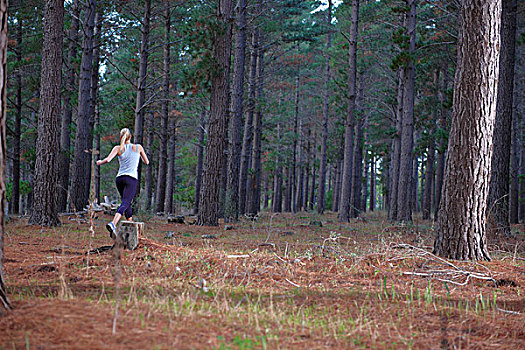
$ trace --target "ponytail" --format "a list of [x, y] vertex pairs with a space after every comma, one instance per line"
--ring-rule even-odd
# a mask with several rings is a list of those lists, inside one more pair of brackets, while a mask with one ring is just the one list
[[128, 128], [123, 128], [120, 132], [120, 152], [123, 154], [126, 141], [127, 141], [131, 138], [131, 134]]

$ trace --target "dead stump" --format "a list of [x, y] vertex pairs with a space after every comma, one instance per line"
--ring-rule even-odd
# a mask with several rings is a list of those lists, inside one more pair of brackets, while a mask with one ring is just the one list
[[140, 222], [126, 221], [121, 221], [118, 231], [118, 234], [121, 239], [124, 246], [125, 247], [130, 250], [134, 250], [138, 245], [138, 237], [144, 234], [144, 223]]

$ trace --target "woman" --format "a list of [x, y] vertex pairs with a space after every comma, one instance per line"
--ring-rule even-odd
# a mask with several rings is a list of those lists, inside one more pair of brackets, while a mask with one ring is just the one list
[[125, 128], [120, 131], [120, 144], [114, 147], [108, 156], [105, 159], [96, 161], [97, 166], [108, 163], [117, 155], [119, 160], [119, 170], [116, 179], [116, 185], [122, 199], [122, 202], [117, 211], [112, 221], [107, 224], [106, 227], [110, 234], [111, 238], [115, 239], [117, 231], [116, 227], [123, 214], [127, 220], [132, 220], [132, 213], [131, 202], [135, 195], [138, 181], [138, 166], [141, 158], [147, 166], [149, 161], [141, 144], [130, 144], [131, 134], [129, 129]]

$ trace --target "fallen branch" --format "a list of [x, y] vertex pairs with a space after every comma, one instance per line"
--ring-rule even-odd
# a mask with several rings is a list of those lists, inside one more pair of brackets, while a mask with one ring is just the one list
[[297, 284], [293, 282], [286, 278], [285, 279], [286, 281], [292, 285], [298, 288], [300, 288], [300, 285]]
[[[408, 244], [397, 244], [391, 247], [395, 249], [398, 248], [409, 249], [420, 254], [417, 256], [426, 258], [434, 262], [448, 266], [452, 268], [452, 270], [433, 270], [422, 272], [403, 272], [404, 275], [412, 275], [433, 278], [440, 281], [460, 286], [467, 285], [471, 278], [490, 281], [493, 282], [496, 287], [498, 286], [498, 281], [490, 275], [477, 272], [468, 271], [458, 267], [458, 266], [440, 257], [439, 257], [428, 251]], [[461, 277], [465, 278], [464, 282], [459, 282], [452, 280]], [[451, 275], [451, 278], [447, 279], [438, 277], [436, 276]], [[477, 264], [485, 269], [490, 273], [489, 269], [483, 265]]]

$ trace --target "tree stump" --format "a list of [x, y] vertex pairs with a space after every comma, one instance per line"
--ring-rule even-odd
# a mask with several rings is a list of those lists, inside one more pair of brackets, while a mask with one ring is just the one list
[[140, 222], [126, 221], [121, 221], [118, 231], [118, 235], [119, 235], [124, 245], [127, 249], [132, 250], [136, 249], [138, 242], [138, 237], [144, 233], [144, 223]]

